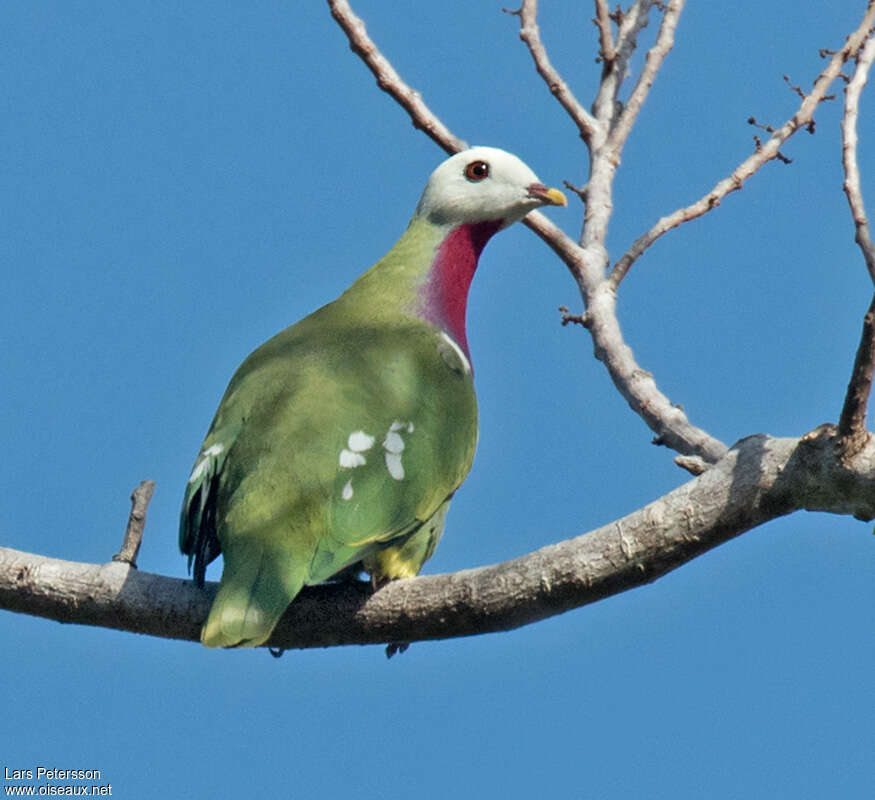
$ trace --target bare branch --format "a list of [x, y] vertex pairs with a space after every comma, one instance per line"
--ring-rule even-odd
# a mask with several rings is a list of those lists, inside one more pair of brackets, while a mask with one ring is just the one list
[[677, 465], [694, 475], [700, 475], [709, 469], [711, 465], [698, 456], [682, 456], [678, 455], [674, 460]]
[[541, 212], [535, 211], [530, 213], [524, 218], [523, 223], [542, 239], [567, 266], [575, 280], [579, 280], [581, 265], [582, 251], [579, 245], [553, 222]]
[[420, 94], [406, 84], [368, 36], [364, 22], [354, 13], [346, 0], [328, 0], [332, 15], [346, 34], [349, 40], [351, 49], [362, 59], [376, 78], [378, 86], [396, 100], [409, 114], [415, 128], [422, 130], [446, 152], [452, 154], [468, 147], [464, 140], [458, 138], [439, 120], [423, 101]]
[[[871, 278], [875, 281], [875, 245], [872, 241], [862, 193], [857, 155], [857, 123], [860, 95], [875, 56], [875, 37], [870, 37], [858, 56], [855, 71], [846, 88], [842, 129], [842, 152], [845, 177], [843, 186], [855, 225], [855, 239], [861, 250]], [[866, 418], [875, 367], [875, 296], [863, 320], [863, 329], [838, 426], [839, 437], [845, 453], [852, 455], [866, 440]]]
[[[607, 127], [616, 123], [616, 95], [641, 30], [646, 26], [650, 9], [659, 4], [653, 0], [637, 0], [627, 12], [608, 15], [618, 26], [616, 61], [605, 71], [595, 104], [596, 118], [588, 116], [549, 64], [536, 23], [537, 0], [526, 0], [516, 15], [521, 17], [521, 37], [528, 44], [537, 68], [557, 93], [578, 124], [593, 151], [591, 174], [587, 185], [584, 227], [580, 247], [540, 213], [531, 213], [524, 222], [551, 247], [564, 262], [579, 285], [586, 309], [587, 327], [592, 333], [596, 357], [603, 361], [619, 391], [656, 434], [655, 442], [671, 447], [683, 456], [699, 457], [704, 463], [714, 463], [726, 453], [726, 445], [690, 423], [682, 409], [660, 392], [652, 376], [639, 367], [624, 340], [615, 313], [615, 288], [624, 273], [616, 268], [606, 280], [607, 253], [604, 247], [611, 210], [611, 185], [619, 157], [618, 150], [630, 130], [637, 113], [671, 44], [683, 0], [672, 0], [667, 7], [657, 40], [649, 54], [621, 123], [615, 150], [603, 146]], [[359, 54], [378, 79], [378, 84], [407, 109], [416, 127], [421, 128], [449, 152], [459, 143], [390, 65], [367, 35], [361, 20], [354, 15], [346, 0], [329, 0], [332, 12], [349, 37], [354, 51]], [[773, 158], [780, 157], [777, 140], [782, 134], [779, 130], [756, 155], [764, 164], [771, 146], [774, 150]], [[819, 99], [806, 98], [811, 114]], [[851, 53], [851, 39], [842, 52]], [[720, 199], [714, 196], [707, 202], [716, 203]], [[690, 212], [690, 218], [704, 212]], [[800, 117], [796, 126], [806, 124]]]
[[129, 517], [122, 545], [120, 552], [113, 556], [113, 561], [124, 562], [136, 568], [136, 560], [141, 543], [146, 520], [146, 512], [155, 488], [155, 482], [150, 480], [143, 480], [131, 494], [132, 508]]
[[533, 59], [537, 72], [543, 79], [551, 92], [566, 111], [577, 127], [581, 137], [589, 146], [592, 141], [597, 123], [592, 116], [579, 102], [548, 58], [537, 23], [537, 0], [523, 0], [519, 12], [513, 12], [520, 17], [520, 38], [526, 45]]
[[[287, 611], [268, 645], [284, 649], [439, 639], [512, 629], [601, 599], [654, 580], [716, 546], [767, 521], [799, 509], [827, 511], [867, 519], [875, 518], [875, 441], [870, 439], [849, 465], [837, 458], [833, 432], [827, 429], [799, 439], [775, 439], [759, 435], [740, 441], [718, 465], [640, 510], [589, 533], [492, 566], [393, 582], [374, 594], [364, 583], [335, 583], [305, 589]], [[136, 571], [125, 563], [89, 564], [63, 561], [0, 547], [0, 608], [68, 622], [98, 626], [196, 642], [217, 586], [214, 582], [199, 591], [192, 582]]]
[[616, 39], [618, 56], [621, 60], [621, 68], [625, 71], [629, 60], [637, 47], [637, 40], [639, 33], [649, 24], [649, 13], [651, 8], [658, 4], [657, 0], [634, 0], [626, 12], [622, 12], [618, 7], [617, 12], [613, 16], [618, 28]]
[[[588, 202], [585, 209], [585, 248], [578, 245], [540, 212], [530, 213], [524, 221], [565, 263], [580, 288], [584, 302], [588, 309], [586, 318], [593, 336], [595, 355], [605, 364], [614, 383], [633, 408], [656, 434], [655, 442], [671, 447], [682, 455], [697, 456], [712, 464], [726, 453], [726, 446], [703, 430], [691, 424], [682, 410], [659, 391], [652, 376], [637, 364], [629, 347], [625, 344], [615, 313], [615, 293], [607, 285], [604, 277], [607, 260], [604, 244], [611, 207], [611, 181], [617, 162], [601, 149], [594, 160], [594, 170], [587, 190]], [[415, 93], [399, 76], [364, 32], [364, 25], [354, 14], [345, 0], [329, 0], [334, 15], [353, 42], [353, 49], [388, 86], [400, 87], [392, 95], [403, 104], [403, 98]], [[647, 23], [647, 13], [655, 3], [650, 0], [639, 0], [627, 14], [617, 17], [622, 52], [609, 77], [603, 80], [600, 95], [608, 85], [616, 88], [622, 81], [617, 69], [621, 62], [625, 64], [635, 48], [635, 37]], [[438, 118], [420, 100], [417, 108], [406, 107], [417, 125], [443, 146], [442, 141], [431, 133]], [[606, 113], [605, 124], [593, 130], [597, 139], [603, 140], [606, 126], [612, 117], [611, 111]], [[534, 14], [536, 6], [530, 3], [515, 14]]]
[[870, 37], [858, 58], [854, 74], [846, 88], [844, 110], [842, 122], [843, 162], [845, 177], [843, 188], [847, 196], [856, 231], [855, 240], [861, 249], [870, 276], [875, 283], [875, 244], [871, 238], [868, 220], [862, 194], [857, 154], [857, 123], [860, 94], [866, 83], [869, 70], [875, 57], [875, 37]]
[[[618, 12], [609, 15], [609, 20], [618, 26], [615, 61], [605, 66], [594, 106], [597, 122], [591, 147], [592, 158], [589, 180], [583, 192], [586, 198], [584, 223], [579, 248], [564, 246], [561, 250], [547, 240], [568, 266], [579, 286], [586, 310], [584, 318], [593, 339], [595, 356], [604, 363], [614, 384], [633, 409], [656, 434], [656, 442], [670, 447], [683, 455], [699, 457], [708, 463], [714, 463], [726, 453], [726, 446], [703, 430], [691, 424], [682, 409], [660, 392], [652, 375], [638, 365], [631, 350], [625, 343], [616, 315], [616, 295], [605, 279], [608, 258], [605, 246], [609, 221], [612, 213], [612, 182], [619, 160], [619, 151], [606, 145], [606, 138], [617, 114], [617, 94], [623, 81], [627, 64], [637, 45], [637, 36], [647, 24], [649, 11], [656, 3], [651, 0], [637, 0], [626, 13]], [[650, 61], [650, 82], [663, 59], [657, 53], [668, 50], [681, 0], [676, 0], [669, 23], [664, 23], [656, 52]], [[629, 115], [625, 120], [630, 128], [635, 118]], [[638, 102], [643, 101], [643, 91], [639, 91]]]
[[858, 448], [863, 446], [869, 437], [866, 431], [866, 417], [875, 368], [875, 296], [863, 320], [863, 329], [838, 426], [838, 432], [843, 451], [847, 455], [854, 455]]
[[621, 87], [626, 77], [629, 62], [637, 46], [637, 36], [648, 23], [650, 8], [656, 4], [656, 0], [636, 0], [625, 13], [619, 7], [608, 16], [618, 27], [615, 41], [614, 58], [604, 63], [601, 82], [593, 104], [595, 118], [600, 122], [605, 135], [614, 124], [619, 106], [617, 98]]
[[608, 69], [616, 57], [616, 53], [611, 25], [610, 12], [606, 0], [595, 0], [595, 5], [596, 17], [595, 21], [599, 31], [600, 51], [600, 58]]
[[614, 150], [617, 158], [633, 126], [639, 112], [653, 84], [666, 56], [674, 45], [674, 35], [685, 0], [671, 0], [666, 8], [656, 41], [647, 53], [644, 66], [626, 104], [610, 134], [608, 146]]
[[815, 80], [812, 90], [805, 98], [794, 115], [771, 135], [767, 142], [738, 166], [728, 177], [720, 181], [701, 199], [662, 218], [648, 231], [637, 239], [627, 251], [616, 263], [610, 273], [609, 279], [615, 288], [619, 285], [635, 261], [658, 239], [667, 232], [690, 220], [700, 217], [718, 205], [727, 194], [737, 190], [766, 163], [779, 157], [781, 145], [801, 128], [807, 127], [812, 121], [817, 107], [826, 97], [828, 88], [840, 73], [844, 63], [855, 55], [868, 37], [875, 20], [875, 3], [870, 2], [863, 20], [854, 33], [849, 36], [842, 48], [833, 54], [827, 66]]
[[692, 424], [681, 407], [673, 403], [660, 391], [652, 374], [638, 366], [632, 351], [624, 340], [616, 313], [616, 293], [607, 280], [603, 280], [593, 289], [585, 288], [588, 329], [592, 335], [596, 357], [604, 363], [615, 386], [631, 407], [656, 434], [654, 443], [666, 446], [685, 456], [698, 456], [708, 463], [715, 463], [728, 451], [726, 445], [703, 430]]

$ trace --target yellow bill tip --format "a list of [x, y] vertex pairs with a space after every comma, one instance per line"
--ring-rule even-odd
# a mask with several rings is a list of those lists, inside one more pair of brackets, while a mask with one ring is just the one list
[[567, 200], [564, 194], [559, 190], [555, 188], [550, 188], [540, 183], [536, 183], [528, 186], [528, 195], [546, 204], [558, 206], [567, 206]]
[[544, 196], [549, 199], [549, 200], [552, 205], [563, 206], [567, 206], [567, 199], [563, 192], [555, 188], [548, 188]]

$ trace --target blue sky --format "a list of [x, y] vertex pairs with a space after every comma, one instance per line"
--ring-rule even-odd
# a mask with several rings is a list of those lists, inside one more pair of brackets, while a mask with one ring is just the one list
[[[2, 433], [0, 545], [81, 561], [107, 561], [119, 548], [132, 488], [144, 477], [158, 481], [139, 562], [143, 570], [183, 577], [186, 563], [176, 550], [176, 523], [183, 483], [232, 370], [257, 344], [336, 295], [396, 241], [441, 153], [376, 86], [321, 3], [34, 3], [6, 7], [0, 62], [0, 204]], [[117, 797], [576, 797], [865, 797], [875, 792], [872, 762], [875, 577], [872, 526], [846, 518], [800, 513], [744, 535], [652, 585], [512, 633], [417, 645], [388, 663], [379, 647], [290, 652], [277, 661], [264, 652], [209, 652], [199, 646], [0, 613], [4, 696], [0, 759], [5, 767], [99, 769]], [[793, 165], [771, 164], [712, 214], [663, 239], [635, 266], [620, 291], [620, 320], [640, 362], [694, 421], [728, 443], [755, 432], [796, 436], [838, 415], [871, 286], [857, 249], [841, 186], [838, 102], [820, 108], [816, 136], [801, 133], [784, 148]], [[629, 512], [687, 480], [613, 388], [581, 328], [560, 328], [556, 306], [580, 307], [567, 272], [532, 234], [519, 225], [489, 243], [473, 286], [468, 327], [480, 401], [481, 437], [475, 468], [454, 502], [443, 541], [426, 570], [440, 573], [502, 560], [584, 531]], [[609, 243], [614, 259], [660, 216], [699, 197], [752, 150], [748, 116], [780, 124], [798, 103], [780, 76], [806, 86], [822, 67], [817, 48], [839, 46], [862, 17], [864, 2], [739, 3], [691, 3], [681, 20], [677, 41], [623, 156]], [[355, 7], [396, 67], [460, 137], [513, 150], [549, 184], [585, 180], [587, 158], [573, 127], [540, 82], [500, 3], [422, 3], [412, 13], [393, 4], [362, 0]], [[540, 22], [551, 57], [586, 104], [597, 81], [590, 3], [544, 3]], [[872, 93], [860, 113], [861, 167], [870, 211], [875, 205]], [[579, 230], [581, 208], [574, 202], [548, 214], [571, 235]]]

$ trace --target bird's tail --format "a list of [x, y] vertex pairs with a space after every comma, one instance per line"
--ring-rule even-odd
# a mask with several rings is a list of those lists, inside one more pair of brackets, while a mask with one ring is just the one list
[[208, 647], [255, 647], [265, 643], [285, 610], [302, 588], [306, 575], [306, 568], [295, 564], [290, 554], [253, 542], [249, 546], [238, 544], [232, 549], [233, 557], [226, 550], [221, 584], [201, 633], [201, 643]]

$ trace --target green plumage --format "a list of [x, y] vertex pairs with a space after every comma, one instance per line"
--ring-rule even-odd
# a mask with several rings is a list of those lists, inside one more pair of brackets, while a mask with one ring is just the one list
[[416, 575], [439, 539], [448, 500], [470, 470], [477, 439], [476, 401], [469, 366], [439, 328], [410, 314], [416, 287], [422, 283], [444, 230], [417, 219], [389, 254], [335, 301], [282, 332], [253, 352], [234, 375], [211, 425], [187, 487], [181, 519], [180, 548], [194, 560], [196, 578], [202, 582], [205, 565], [221, 551], [225, 559], [221, 585], [201, 638], [207, 646], [257, 645], [265, 642], [285, 608], [303, 586], [323, 581], [348, 566], [362, 561], [377, 581]]
[[180, 548], [194, 565], [195, 580], [202, 585], [207, 564], [221, 553], [225, 561], [220, 587], [200, 637], [205, 646], [257, 646], [267, 641], [282, 613], [304, 585], [319, 583], [351, 566], [369, 571], [375, 583], [417, 575], [439, 541], [450, 499], [471, 468], [477, 439], [477, 408], [465, 340], [465, 303], [479, 254], [489, 237], [542, 204], [565, 205], [563, 193], [544, 186], [524, 163], [504, 151], [483, 147], [461, 152], [443, 162], [431, 175], [410, 225], [395, 246], [340, 297], [268, 341], [249, 356], [234, 375], [221, 402], [188, 481], [181, 515]]

